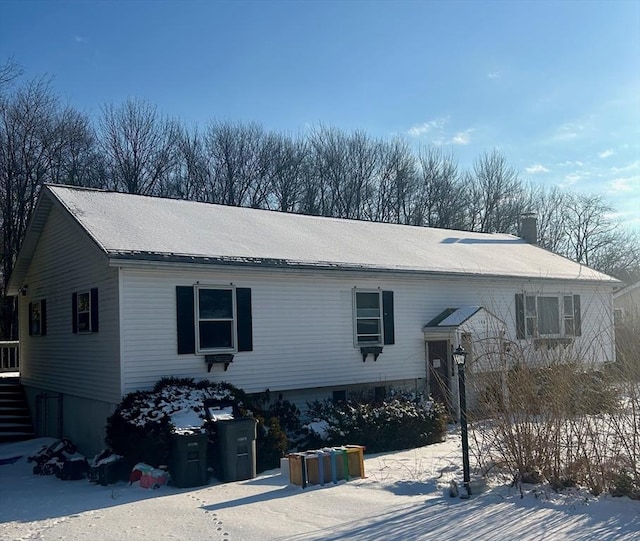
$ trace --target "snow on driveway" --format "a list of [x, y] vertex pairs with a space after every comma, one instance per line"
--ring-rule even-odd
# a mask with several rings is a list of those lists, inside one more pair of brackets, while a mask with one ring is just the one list
[[288, 478], [277, 470], [262, 473], [255, 479], [224, 484], [214, 481], [204, 487], [185, 489], [170, 487], [149, 490], [123, 482], [104, 487], [85, 481], [61, 481], [54, 477], [34, 476], [26, 459], [50, 439], [0, 445], [0, 459], [23, 455], [16, 463], [0, 465], [0, 540], [162, 540], [169, 539], [194, 540], [260, 541], [279, 540], [367, 541], [378, 540], [556, 540], [640, 540], [640, 502], [606, 496], [595, 498], [582, 491], [559, 495], [548, 489], [526, 485], [523, 495], [515, 488], [496, 486], [468, 500], [449, 498], [447, 489], [450, 479], [460, 477], [460, 444], [458, 436], [450, 436], [446, 442], [408, 451], [365, 456], [366, 478], [303, 489], [288, 483]]

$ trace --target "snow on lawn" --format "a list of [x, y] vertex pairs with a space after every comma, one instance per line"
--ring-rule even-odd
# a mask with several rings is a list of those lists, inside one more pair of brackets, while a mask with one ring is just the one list
[[86, 481], [62, 481], [54, 477], [35, 476], [26, 458], [52, 439], [41, 439], [21, 443], [0, 445], [0, 463], [22, 455], [15, 463], [0, 465], [0, 540], [160, 540], [164, 539], [250, 541], [281, 540], [293, 541], [310, 540], [338, 541], [471, 539], [480, 540], [640, 540], [640, 502], [606, 496], [595, 498], [578, 491], [560, 495], [543, 488], [525, 484], [522, 498], [519, 489], [496, 485], [466, 501], [449, 497], [447, 487], [452, 478], [460, 479], [461, 454], [459, 437], [450, 434], [446, 442], [412, 450], [364, 457], [366, 477], [332, 485], [303, 488], [288, 484], [288, 478], [277, 470], [266, 472], [251, 480], [223, 484], [214, 480], [205, 487], [182, 489], [166, 486], [152, 491], [123, 482], [105, 488]]

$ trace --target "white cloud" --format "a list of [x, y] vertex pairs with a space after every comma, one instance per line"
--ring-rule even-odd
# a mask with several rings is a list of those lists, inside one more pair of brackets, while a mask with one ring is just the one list
[[612, 149], [608, 149], [604, 151], [597, 154], [602, 159], [608, 158], [609, 157], [615, 154], [615, 153]]
[[624, 173], [640, 169], [640, 160], [635, 161], [625, 166], [621, 167], [617, 167], [615, 166], [610, 169], [611, 173], [615, 174]]
[[441, 118], [433, 120], [412, 126], [407, 132], [410, 136], [414, 137], [418, 137], [430, 132], [434, 130], [438, 130], [443, 128], [448, 122], [448, 118]]
[[560, 167], [581, 167], [585, 164], [584, 163], [580, 161], [567, 161], [556, 164]]
[[466, 145], [470, 143], [470, 136], [474, 129], [468, 129], [461, 132], [456, 133], [453, 137], [450, 142], [456, 145]]
[[635, 187], [634, 184], [638, 183], [638, 177], [620, 177], [612, 180], [608, 182], [610, 192], [616, 193], [620, 193], [633, 192]]
[[500, 73], [499, 71], [494, 71], [496, 72], [491, 72], [487, 74], [487, 77], [490, 79], [495, 79], [499, 78], [501, 74]]
[[583, 178], [583, 176], [577, 173], [571, 173], [567, 175], [566, 175], [564, 179], [564, 185], [573, 185], [575, 184]]
[[541, 164], [536, 164], [534, 165], [526, 168], [525, 171], [529, 174], [541, 174], [550, 172], [550, 170]]
[[578, 137], [584, 130], [584, 126], [578, 124], [568, 123], [560, 126], [556, 131], [553, 137], [556, 140], [562, 141], [566, 141], [574, 139]]
[[87, 42], [87, 39], [81, 36], [77, 35], [74, 36], [74, 41], [78, 43], [83, 43]]

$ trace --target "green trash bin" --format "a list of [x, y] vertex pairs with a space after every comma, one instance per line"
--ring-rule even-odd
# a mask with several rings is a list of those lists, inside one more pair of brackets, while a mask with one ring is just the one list
[[256, 478], [256, 433], [257, 420], [250, 418], [238, 418], [229, 420], [221, 420], [216, 422], [217, 460], [219, 467], [215, 477], [222, 481], [235, 481]]
[[179, 488], [187, 488], [201, 486], [207, 484], [209, 480], [209, 475], [207, 465], [207, 455], [208, 437], [207, 433], [198, 433], [176, 433], [172, 435], [170, 470], [171, 478], [173, 485]]

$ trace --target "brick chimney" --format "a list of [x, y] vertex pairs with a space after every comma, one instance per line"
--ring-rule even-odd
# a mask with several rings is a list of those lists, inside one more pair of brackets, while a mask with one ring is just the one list
[[537, 217], [534, 212], [524, 213], [521, 217], [520, 232], [520, 237], [524, 240], [530, 244], [536, 245], [538, 241], [537, 236]]

